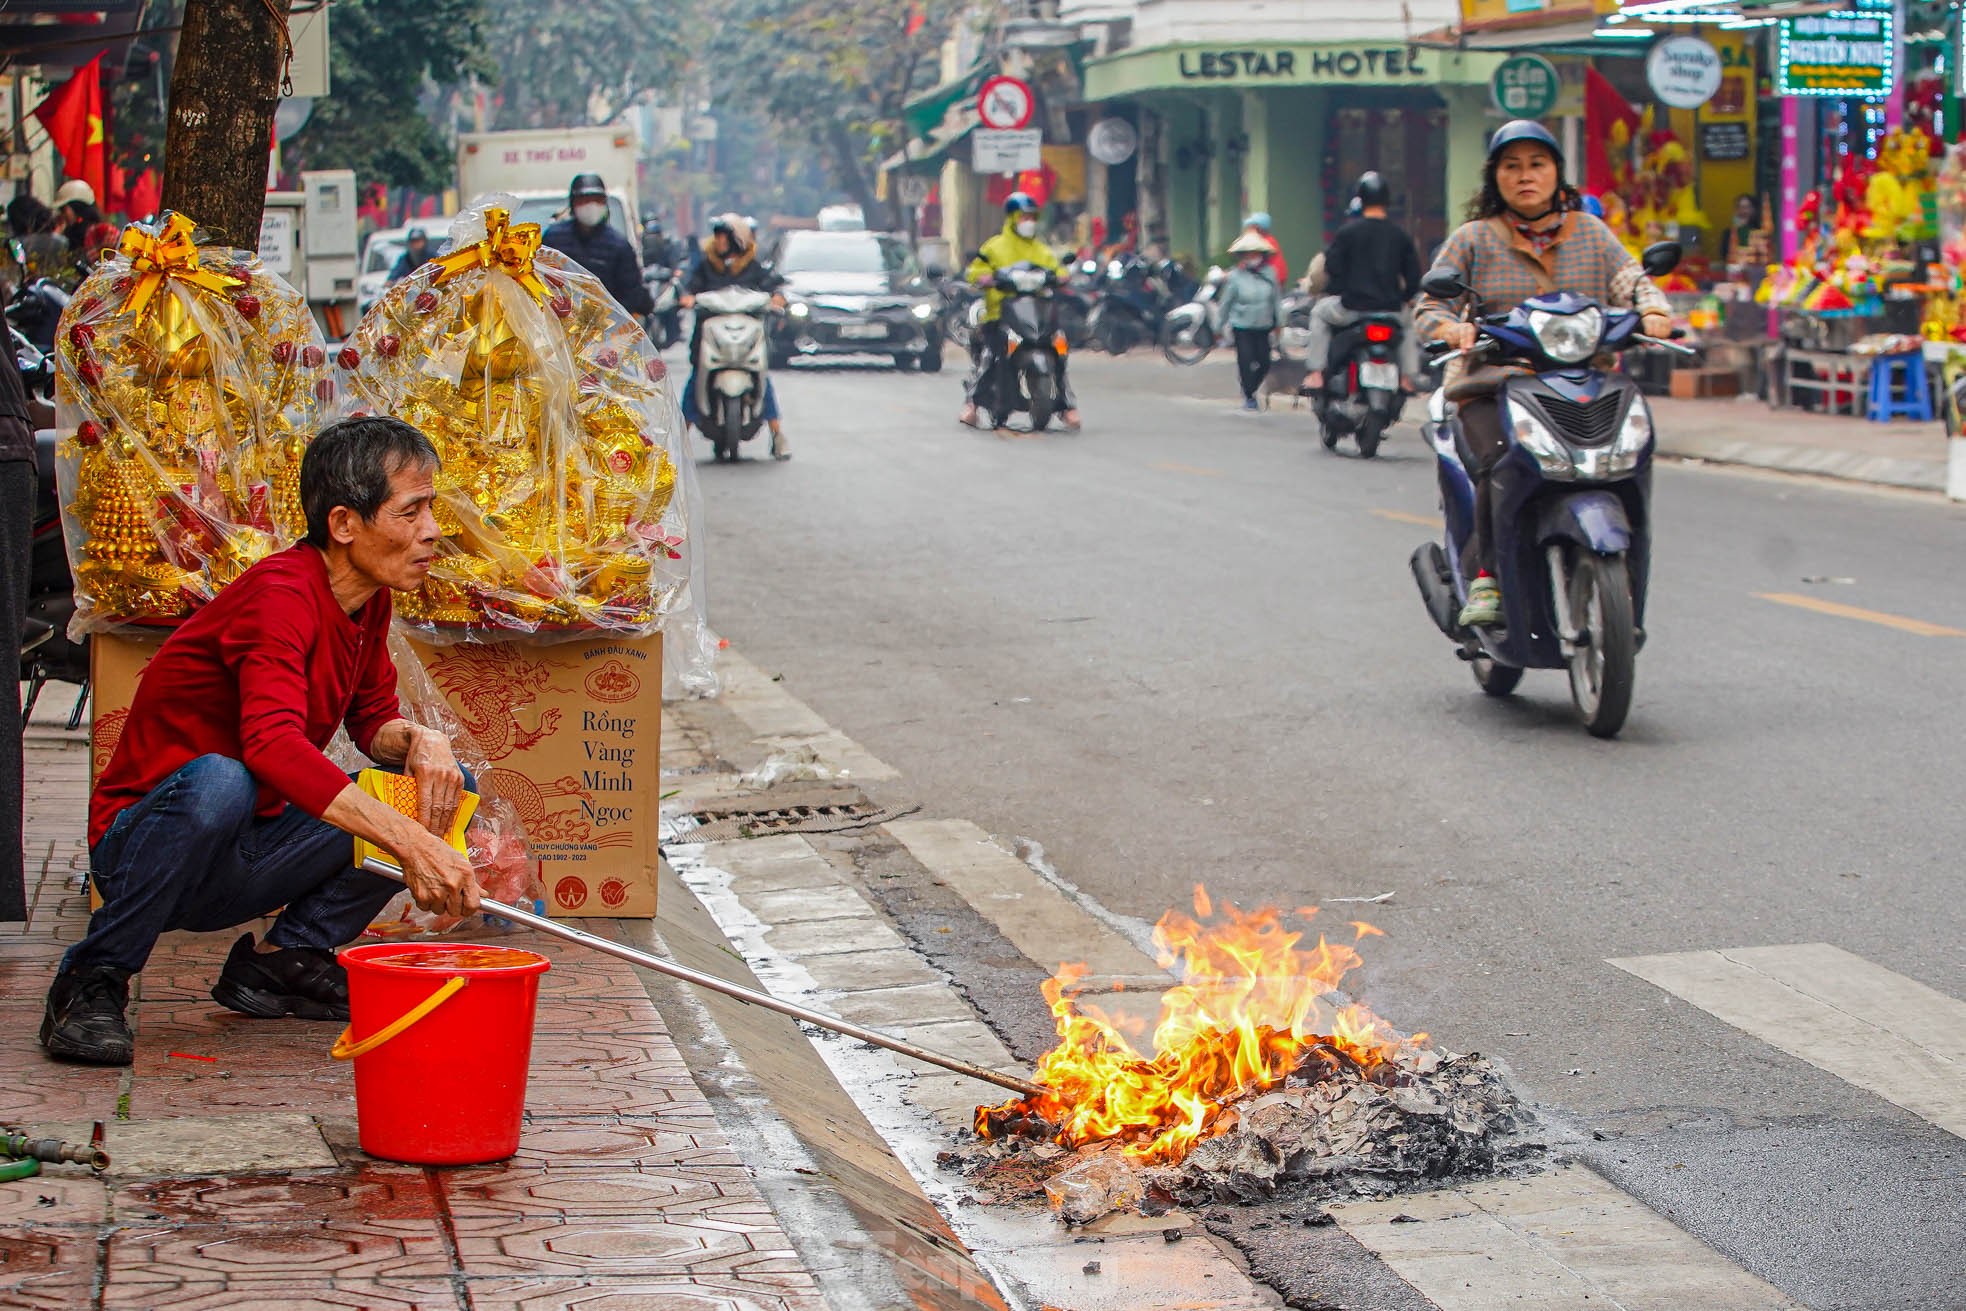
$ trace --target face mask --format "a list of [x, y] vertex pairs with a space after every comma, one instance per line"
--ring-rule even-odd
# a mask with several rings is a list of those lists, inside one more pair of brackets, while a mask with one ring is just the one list
[[1015, 225], [1015, 231], [1020, 238], [1030, 239], [1036, 236], [1038, 226], [1035, 220], [1020, 220]]
[[585, 202], [573, 205], [573, 214], [577, 222], [585, 226], [597, 226], [605, 220], [608, 214], [608, 206], [601, 202]]

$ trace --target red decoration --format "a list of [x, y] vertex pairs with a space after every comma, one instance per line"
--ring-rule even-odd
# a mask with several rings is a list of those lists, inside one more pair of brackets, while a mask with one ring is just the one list
[[318, 368], [325, 362], [325, 352], [321, 347], [309, 345], [301, 352], [301, 361], [304, 367], [310, 368]]
[[337, 356], [337, 363], [344, 369], [353, 370], [359, 365], [361, 357], [359, 352], [352, 346], [344, 346]]
[[248, 320], [256, 319], [261, 309], [260, 302], [256, 296], [248, 294], [236, 297], [233, 303], [235, 308], [240, 315]]

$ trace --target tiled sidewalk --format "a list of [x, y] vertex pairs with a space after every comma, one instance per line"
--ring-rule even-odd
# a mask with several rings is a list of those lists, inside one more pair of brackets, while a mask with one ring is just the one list
[[[528, 939], [555, 963], [543, 979], [525, 1127], [518, 1157], [498, 1166], [430, 1170], [376, 1161], [358, 1151], [351, 1070], [327, 1057], [335, 1025], [247, 1020], [219, 1007], [206, 995], [234, 935], [175, 935], [160, 946], [132, 1004], [139, 1056], [129, 1072], [49, 1063], [35, 1043], [45, 989], [61, 950], [86, 924], [82, 827], [88, 757], [81, 740], [37, 729], [27, 748], [30, 921], [0, 929], [0, 1124], [59, 1125], [72, 1138], [105, 1121], [113, 1152], [121, 1141], [142, 1142], [101, 1180], [76, 1167], [46, 1167], [40, 1177], [0, 1186], [0, 1308], [127, 1308], [362, 1307], [373, 1311], [589, 1307], [748, 1311], [822, 1307], [817, 1287], [716, 1122], [641, 985], [626, 964]], [[254, 1159], [308, 1162], [304, 1168], [255, 1168]], [[183, 1163], [154, 1174], [162, 1151]]]

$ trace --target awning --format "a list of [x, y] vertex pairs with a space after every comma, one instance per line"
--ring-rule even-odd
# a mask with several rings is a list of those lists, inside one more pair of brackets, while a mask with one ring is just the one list
[[925, 138], [944, 124], [950, 109], [963, 101], [977, 97], [984, 80], [995, 71], [994, 61], [983, 61], [975, 65], [965, 74], [952, 81], [943, 83], [903, 105], [902, 118], [911, 138]]
[[[1709, 24], [1735, 19], [1770, 19], [1818, 14], [1849, 8], [1852, 0], [1710, 0], [1696, 5], [1694, 0], [1686, 0], [1649, 21], [1643, 9], [1627, 7], [1622, 25], [1608, 16], [1506, 28], [1469, 31], [1443, 29], [1417, 37], [1414, 44], [1467, 51], [1565, 53], [1592, 55], [1645, 55], [1650, 36], [1657, 31], [1697, 33]], [[1630, 36], [1614, 36], [1621, 25], [1632, 30]]]
[[969, 140], [976, 125], [972, 123], [946, 137], [911, 139], [907, 146], [884, 159], [881, 164], [881, 171], [930, 176], [938, 175], [952, 153]]

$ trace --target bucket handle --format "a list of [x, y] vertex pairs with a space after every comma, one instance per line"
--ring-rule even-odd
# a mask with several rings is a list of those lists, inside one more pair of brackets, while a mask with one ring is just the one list
[[353, 1027], [351, 1023], [337, 1039], [331, 1051], [334, 1060], [350, 1060], [373, 1051], [405, 1031], [432, 1012], [447, 999], [467, 985], [468, 977], [459, 975], [451, 978], [437, 989], [433, 994], [391, 1023], [368, 1037], [351, 1042]]

